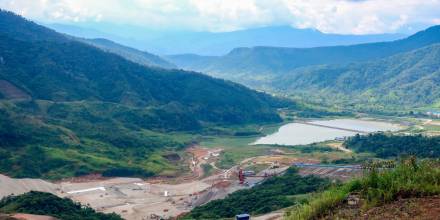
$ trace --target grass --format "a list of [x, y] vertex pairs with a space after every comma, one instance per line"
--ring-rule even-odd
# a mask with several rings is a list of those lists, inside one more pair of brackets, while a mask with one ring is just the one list
[[409, 159], [403, 161], [393, 170], [379, 172], [374, 170], [364, 177], [360, 179], [353, 180], [340, 186], [336, 186], [330, 189], [312, 196], [308, 201], [303, 204], [291, 208], [286, 214], [286, 219], [296, 220], [297, 219], [314, 219], [323, 216], [332, 211], [333, 208], [342, 203], [349, 193], [354, 192], [359, 192], [364, 202], [364, 209], [366, 209], [393, 201], [400, 197], [416, 197], [440, 194], [440, 170], [438, 161], [422, 161], [418, 163], [413, 159]]
[[[323, 161], [329, 161], [344, 158], [351, 158], [352, 154], [336, 150], [328, 147], [326, 142], [318, 144], [314, 144], [298, 146], [266, 145], [250, 145], [263, 135], [267, 135], [277, 131], [282, 124], [274, 124], [272, 125], [257, 127], [247, 127], [243, 129], [258, 129], [262, 135], [244, 136], [225, 135], [207, 136], [201, 137], [199, 140], [199, 144], [204, 147], [211, 148], [222, 148], [223, 152], [220, 157], [220, 159], [216, 166], [223, 169], [227, 169], [235, 165], [248, 158], [266, 155], [268, 154], [270, 150], [275, 148], [283, 150], [286, 154], [287, 157], [295, 157], [300, 158], [304, 157], [317, 159]], [[236, 127], [234, 128], [228, 128], [232, 131], [240, 130], [240, 128]]]
[[[272, 147], [268, 146], [249, 145], [255, 141], [261, 136], [244, 136], [222, 135], [220, 136], [206, 136], [201, 139], [199, 144], [204, 147], [213, 148], [222, 148], [223, 152], [220, 157], [220, 159], [216, 166], [223, 169], [227, 169], [239, 163], [243, 160], [247, 158], [265, 155], [267, 151]], [[270, 132], [274, 130], [274, 126], [271, 126], [265, 130], [261, 128], [261, 131]]]

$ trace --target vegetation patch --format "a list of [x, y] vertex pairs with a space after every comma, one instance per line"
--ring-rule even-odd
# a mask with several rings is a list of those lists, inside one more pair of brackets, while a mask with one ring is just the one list
[[201, 166], [203, 170], [203, 177], [207, 177], [211, 175], [212, 175], [213, 171], [214, 171], [214, 167], [210, 164], [202, 164]]
[[66, 198], [60, 198], [49, 193], [32, 191], [18, 196], [11, 196], [3, 198], [0, 202], [0, 212], [5, 213], [21, 213], [41, 215], [46, 215], [65, 220], [75, 220], [79, 219], [90, 220], [123, 220], [119, 215], [113, 213], [109, 214], [100, 213], [95, 211], [91, 208], [74, 202], [70, 199]]
[[413, 155], [422, 158], [436, 158], [440, 157], [440, 137], [428, 137], [420, 135], [405, 136], [399, 135], [389, 135], [382, 133], [374, 133], [376, 134], [363, 135], [356, 135], [348, 139], [344, 144], [345, 147], [360, 153], [366, 152], [370, 152], [381, 158], [386, 158]]

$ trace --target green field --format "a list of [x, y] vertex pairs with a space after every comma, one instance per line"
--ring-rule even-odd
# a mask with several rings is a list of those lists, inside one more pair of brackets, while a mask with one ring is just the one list
[[[353, 154], [348, 153], [337, 150], [328, 146], [331, 142], [326, 142], [318, 144], [314, 144], [301, 146], [255, 145], [250, 145], [261, 137], [276, 132], [282, 124], [274, 124], [272, 125], [264, 126], [260, 128], [256, 128], [261, 133], [260, 135], [246, 136], [245, 137], [229, 135], [211, 136], [201, 136], [199, 144], [200, 146], [210, 148], [222, 148], [223, 152], [219, 160], [216, 165], [220, 168], [227, 169], [239, 163], [245, 159], [258, 156], [269, 155], [271, 150], [276, 149], [282, 150], [287, 157], [305, 158], [312, 158], [320, 160], [324, 162], [345, 158], [351, 158]], [[248, 126], [246, 129], [250, 129]]]

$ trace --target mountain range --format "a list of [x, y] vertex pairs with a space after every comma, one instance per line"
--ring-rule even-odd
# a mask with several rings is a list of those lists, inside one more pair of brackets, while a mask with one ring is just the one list
[[[368, 71], [368, 81], [392, 80], [384, 77], [388, 75], [389, 68], [400, 67], [405, 60], [410, 67], [412, 62], [418, 65], [411, 69], [400, 68], [393, 71], [393, 76], [405, 78], [411, 73], [414, 80], [419, 80], [419, 84], [408, 83], [406, 89], [413, 92], [416, 97], [423, 89], [417, 86], [422, 85], [421, 81], [425, 80], [426, 75], [413, 73], [419, 69], [426, 70], [424, 74], [433, 74], [438, 61], [433, 59], [418, 63], [421, 58], [413, 55], [414, 53], [419, 54], [423, 51], [428, 56], [436, 56], [436, 47], [429, 46], [440, 42], [440, 26], [434, 26], [401, 40], [345, 46], [319, 47], [313, 48], [290, 48], [268, 47], [238, 48], [223, 56], [200, 56], [188, 54], [168, 56], [169, 60], [180, 67], [186, 69], [204, 72], [216, 77], [228, 79], [259, 89], [286, 93], [295, 95], [299, 93], [316, 94], [317, 90], [321, 91], [320, 95], [333, 92], [348, 93], [352, 94], [357, 93], [361, 90], [386, 92], [386, 94], [373, 93], [369, 95], [375, 98], [382, 97], [384, 102], [388, 102], [391, 95], [402, 94], [394, 89], [393, 83], [383, 85], [379, 89], [377, 84], [369, 84], [363, 79], [365, 72], [360, 70]], [[422, 99], [406, 99], [404, 103], [410, 106], [416, 106], [433, 104], [440, 97], [435, 93], [424, 92], [430, 98]], [[436, 89], [438, 85], [426, 81], [425, 83]], [[376, 66], [374, 74], [368, 68]], [[396, 58], [386, 58], [399, 55], [403, 60]], [[428, 47], [421, 51], [413, 51], [424, 47]], [[408, 92], [405, 97], [412, 93]], [[342, 86], [346, 90], [341, 90]], [[404, 54], [412, 51], [413, 53]]]
[[385, 58], [371, 61], [354, 63], [343, 65], [329, 65], [313, 66], [295, 69], [292, 72], [281, 75], [271, 82], [271, 87], [283, 92], [291, 94], [302, 94], [309, 97], [316, 97], [320, 96], [323, 99], [329, 99], [335, 102], [338, 98], [340, 102], [344, 101], [346, 105], [352, 104], [354, 105], [373, 106], [379, 104], [384, 108], [387, 106], [395, 106], [401, 110], [410, 107], [420, 107], [430, 105], [436, 105], [440, 100], [440, 44], [434, 44], [425, 47]]
[[323, 33], [317, 30], [311, 29], [299, 29], [288, 26], [273, 26], [256, 28], [225, 32], [176, 31], [167, 31], [149, 30], [141, 27], [127, 26], [103, 25], [88, 27], [84, 27], [79, 24], [72, 25], [62, 24], [47, 24], [47, 26], [60, 32], [79, 37], [88, 38], [104, 38], [141, 50], [145, 50], [155, 54], [166, 55], [170, 55], [186, 53], [213, 56], [223, 55], [238, 47], [270, 46], [273, 47], [296, 47], [303, 48], [323, 46], [348, 45], [354, 44], [385, 41], [390, 41], [406, 37], [402, 34], [351, 35], [333, 34]]

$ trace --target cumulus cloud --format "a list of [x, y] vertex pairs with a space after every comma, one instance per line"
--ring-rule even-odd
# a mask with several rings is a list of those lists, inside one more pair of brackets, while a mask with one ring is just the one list
[[433, 24], [429, 21], [440, 14], [440, 0], [428, 0], [424, 1], [416, 0], [386, 0], [388, 1], [378, 0], [350, 1], [334, 0], [324, 1], [315, 0], [305, 1], [285, 0], [284, 2], [293, 16], [293, 25], [306, 28], [315, 28], [325, 32], [342, 33], [353, 33], [357, 34], [372, 33], [393, 32], [403, 27], [412, 23], [420, 23]]
[[408, 28], [413, 24], [422, 24], [426, 26], [440, 23], [440, 0], [336, 0], [194, 0], [58, 0], [0, 0], [0, 7], [10, 10], [29, 18], [44, 22], [96, 22], [100, 21], [123, 24], [129, 24], [160, 28], [176, 28], [194, 30], [225, 31], [261, 26], [286, 24], [301, 28], [314, 28], [327, 33], [350, 33], [359, 34], [393, 32]]

